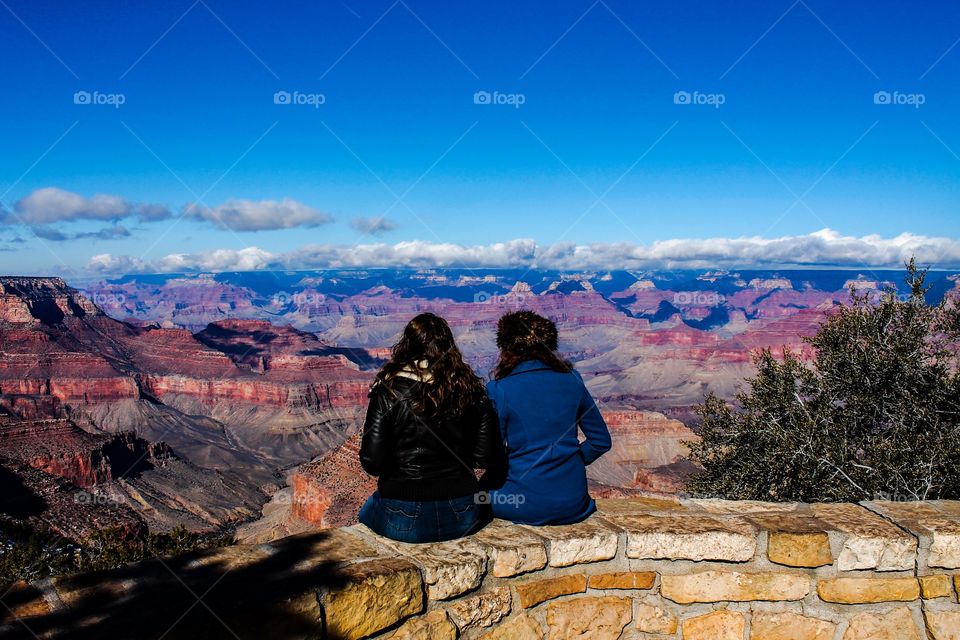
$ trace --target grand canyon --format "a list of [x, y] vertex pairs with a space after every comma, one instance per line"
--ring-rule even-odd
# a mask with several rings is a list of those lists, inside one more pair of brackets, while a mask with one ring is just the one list
[[[613, 450], [588, 469], [594, 495], [677, 494], [693, 467], [684, 459], [685, 444], [696, 437], [695, 407], [708, 389], [730, 400], [752, 369], [751, 354], [761, 348], [809, 353], [803, 337], [811, 335], [832, 309], [848, 300], [851, 286], [869, 292], [896, 285], [901, 273], [828, 270], [636, 272], [574, 273], [510, 270], [409, 269], [142, 275], [67, 283], [57, 278], [0, 277], [0, 471], [15, 489], [4, 497], [6, 513], [74, 538], [107, 526], [156, 531], [181, 526], [198, 532], [228, 531], [242, 541], [263, 542], [310, 528], [355, 523], [357, 509], [376, 483], [359, 468], [357, 452], [368, 387], [406, 321], [418, 312], [432, 311], [447, 317], [469, 362], [485, 377], [497, 359], [494, 335], [497, 318], [510, 309], [529, 308], [556, 320], [561, 332], [561, 351], [576, 363], [613, 433]], [[957, 289], [957, 274], [932, 271], [930, 298], [939, 299]]]

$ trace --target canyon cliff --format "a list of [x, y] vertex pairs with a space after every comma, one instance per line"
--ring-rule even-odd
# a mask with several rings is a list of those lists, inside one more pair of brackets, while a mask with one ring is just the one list
[[[451, 270], [384, 270], [136, 276], [84, 284], [85, 296], [57, 278], [0, 278], [0, 409], [6, 410], [4, 457], [81, 491], [91, 490], [155, 527], [183, 524], [197, 530], [231, 527], [264, 514], [263, 525], [248, 532], [254, 538], [297, 530], [306, 521], [332, 526], [350, 522], [374, 483], [356, 464], [357, 439], [371, 379], [410, 316], [428, 310], [446, 316], [468, 361], [484, 376], [496, 364], [495, 325], [502, 313], [522, 308], [536, 310], [558, 322], [563, 353], [574, 361], [610, 425], [615, 447], [589, 471], [594, 494], [610, 496], [677, 492], [692, 469], [683, 459], [694, 407], [708, 389], [732, 399], [741, 380], [753, 372], [751, 355], [763, 347], [809, 355], [804, 341], [837, 306], [849, 299], [848, 284], [875, 289], [883, 283], [847, 271], [787, 271], [647, 273], [563, 273], [505, 270], [482, 274]], [[957, 277], [938, 273], [931, 296], [955, 293]], [[149, 468], [120, 473], [127, 455], [149, 462]]]
[[24, 465], [99, 496], [87, 506], [91, 509], [118, 509], [159, 528], [181, 525], [197, 530], [215, 529], [252, 519], [271, 492], [284, 483], [277, 469], [298, 464], [341, 443], [366, 398], [370, 376], [345, 354], [331, 349], [310, 334], [265, 323], [223, 321], [209, 326], [196, 336], [184, 329], [125, 323], [112, 318], [58, 278], [0, 278], [0, 455], [20, 470]]

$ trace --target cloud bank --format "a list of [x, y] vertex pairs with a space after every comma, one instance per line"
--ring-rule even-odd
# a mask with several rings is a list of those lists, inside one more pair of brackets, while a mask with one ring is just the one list
[[220, 249], [189, 254], [171, 254], [155, 260], [100, 254], [92, 257], [86, 267], [92, 272], [105, 274], [278, 269], [409, 267], [418, 268], [495, 268], [518, 267], [565, 270], [659, 269], [792, 266], [801, 267], [899, 267], [913, 255], [922, 264], [937, 267], [960, 267], [960, 240], [904, 233], [892, 238], [871, 235], [859, 237], [841, 235], [829, 228], [806, 235], [771, 238], [753, 237], [663, 240], [647, 245], [628, 243], [559, 244], [541, 247], [532, 239], [519, 239], [494, 244], [469, 246], [421, 241], [361, 244], [354, 246], [323, 244], [307, 245], [287, 253], [273, 253], [254, 246], [239, 250]]
[[121, 225], [116, 225], [95, 231], [68, 233], [56, 229], [51, 227], [33, 227], [31, 230], [35, 236], [44, 240], [59, 242], [81, 239], [108, 240], [131, 237], [130, 231]]
[[[132, 202], [116, 195], [98, 194], [89, 197], [55, 187], [47, 187], [35, 190], [15, 203], [11, 212], [0, 206], [0, 221], [9, 224], [21, 224], [32, 227], [35, 235], [43, 240], [64, 241], [85, 238], [109, 239], [127, 236], [115, 231], [120, 228], [116, 223], [123, 219], [137, 219], [141, 222], [155, 222], [171, 218], [174, 214], [167, 205]], [[185, 217], [209, 223], [219, 228], [240, 231], [278, 230], [317, 226], [333, 222], [333, 216], [290, 198], [281, 200], [259, 200], [231, 199], [213, 207], [194, 203], [183, 206], [181, 214]], [[90, 220], [115, 222], [114, 233], [109, 228], [96, 232], [68, 233], [50, 225]], [[393, 223], [385, 218], [358, 219], [368, 233], [375, 234], [395, 228]]]
[[394, 221], [383, 216], [376, 216], [372, 217], [361, 217], [355, 218], [350, 221], [350, 225], [360, 233], [372, 235], [379, 235], [397, 228], [397, 224]]
[[173, 214], [165, 205], [130, 202], [119, 196], [99, 193], [89, 197], [54, 187], [49, 187], [36, 190], [14, 203], [15, 217], [6, 212], [5, 219], [9, 222], [23, 222], [30, 225], [42, 225], [59, 222], [68, 222], [84, 220], [116, 221], [124, 218], [135, 217], [145, 222], [167, 219]]
[[253, 231], [287, 229], [302, 227], [314, 227], [333, 222], [332, 216], [294, 200], [286, 198], [281, 201], [270, 200], [254, 201], [238, 199], [232, 199], [214, 207], [210, 207], [191, 204], [184, 207], [184, 214], [189, 217], [210, 222], [218, 227], [235, 231]]

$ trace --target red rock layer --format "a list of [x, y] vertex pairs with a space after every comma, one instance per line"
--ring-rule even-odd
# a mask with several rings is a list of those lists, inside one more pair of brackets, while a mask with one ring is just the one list
[[144, 468], [174, 455], [164, 443], [149, 443], [128, 432], [113, 435], [88, 433], [68, 419], [25, 420], [5, 415], [0, 421], [0, 457], [21, 461], [47, 473], [64, 479], [82, 488], [91, 488], [140, 471]]
[[161, 400], [170, 393], [192, 396], [204, 403], [240, 402], [281, 407], [342, 408], [361, 406], [365, 401], [371, 377], [341, 354], [321, 355], [327, 346], [309, 333], [256, 321], [228, 321], [208, 326], [208, 333], [229, 334], [229, 339], [205, 341], [182, 329], [143, 328], [109, 319], [85, 298], [56, 279], [24, 278], [0, 279], [0, 394], [55, 397], [67, 403], [96, 404], [144, 396]]
[[339, 527], [356, 523], [359, 509], [368, 496], [376, 490], [376, 479], [366, 474], [359, 463], [360, 437], [358, 433], [329, 453], [299, 468], [292, 476], [293, 496], [292, 515], [323, 527]]

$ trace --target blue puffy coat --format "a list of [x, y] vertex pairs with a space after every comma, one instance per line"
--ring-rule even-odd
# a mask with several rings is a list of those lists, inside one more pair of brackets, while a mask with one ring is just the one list
[[[536, 359], [520, 363], [508, 376], [487, 383], [488, 392], [498, 414], [507, 455], [506, 467], [498, 476], [491, 474], [494, 489], [490, 491], [489, 498], [495, 516], [515, 522], [535, 525], [566, 524], [581, 521], [597, 508], [587, 490], [586, 467], [611, 448], [609, 431], [594, 401], [577, 372], [558, 372]], [[586, 439], [581, 443], [578, 439], [578, 427]]]

